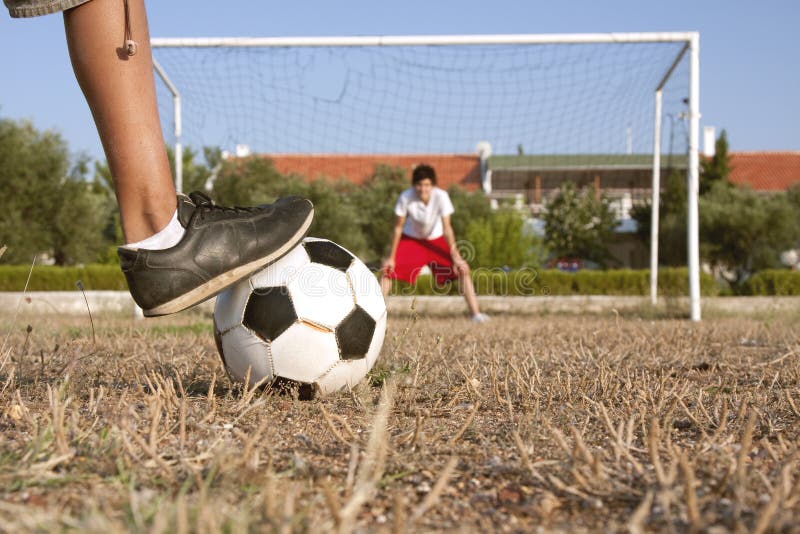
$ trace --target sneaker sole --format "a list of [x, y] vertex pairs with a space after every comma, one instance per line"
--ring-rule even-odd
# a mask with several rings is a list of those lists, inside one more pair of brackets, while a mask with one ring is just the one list
[[293, 237], [273, 253], [252, 262], [240, 266], [219, 275], [203, 284], [176, 298], [160, 305], [143, 311], [144, 317], [153, 317], [173, 314], [191, 307], [215, 296], [246, 277], [278, 260], [299, 244], [306, 235], [313, 219], [314, 212], [312, 210], [303, 225]]

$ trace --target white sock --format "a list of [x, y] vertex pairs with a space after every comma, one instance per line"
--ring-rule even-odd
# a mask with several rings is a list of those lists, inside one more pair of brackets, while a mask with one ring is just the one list
[[167, 226], [155, 234], [143, 240], [133, 243], [129, 243], [123, 246], [131, 250], [141, 249], [156, 250], [169, 248], [177, 244], [183, 237], [185, 230], [178, 220], [177, 208]]

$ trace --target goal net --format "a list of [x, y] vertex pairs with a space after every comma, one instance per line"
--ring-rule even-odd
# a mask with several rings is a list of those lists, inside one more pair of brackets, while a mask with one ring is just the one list
[[[544, 156], [653, 154], [653, 92], [685, 44], [681, 42], [379, 46], [258, 46], [258, 39], [249, 47], [246, 40], [218, 40], [219, 46], [203, 46], [204, 40], [154, 39], [154, 56], [181, 95], [183, 142], [193, 146], [214, 145], [233, 152], [237, 145], [247, 145], [252, 152], [266, 154], [306, 153], [367, 154], [472, 154], [480, 141], [488, 141], [495, 155], [531, 154]], [[664, 94], [664, 116], [672, 119], [665, 140], [664, 152], [686, 155], [687, 130], [681, 118], [688, 109], [688, 63], [685, 57], [671, 77]], [[166, 84], [159, 84], [161, 108], [166, 133], [173, 133], [173, 101]]]
[[[691, 93], [689, 48], [692, 34], [604, 34], [559, 36], [476, 36], [220, 39], [152, 39], [158, 74], [164, 82], [157, 84], [160, 110], [167, 142], [180, 147], [218, 147], [232, 155], [258, 154], [274, 159], [277, 170], [315, 177], [346, 178], [359, 183], [379, 163], [408, 168], [419, 162], [433, 163], [445, 187], [454, 184], [484, 191], [495, 199], [510, 198], [535, 214], [565, 179], [597, 189], [612, 199], [622, 219], [632, 204], [650, 199], [655, 152], [661, 153], [659, 168], [686, 171], [697, 164], [690, 159]], [[661, 112], [656, 114], [654, 94], [660, 89]]]

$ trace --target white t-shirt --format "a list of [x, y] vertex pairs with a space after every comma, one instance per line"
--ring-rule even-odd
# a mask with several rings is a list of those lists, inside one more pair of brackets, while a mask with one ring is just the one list
[[454, 213], [453, 205], [447, 192], [437, 187], [433, 187], [427, 204], [423, 203], [417, 196], [414, 188], [409, 188], [400, 194], [394, 209], [395, 215], [406, 218], [403, 229], [403, 234], [419, 239], [433, 240], [443, 235], [442, 217], [449, 216]]

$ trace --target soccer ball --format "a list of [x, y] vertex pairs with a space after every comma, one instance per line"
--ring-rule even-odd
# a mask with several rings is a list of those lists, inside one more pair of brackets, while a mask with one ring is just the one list
[[386, 325], [386, 308], [380, 286], [373, 273], [354, 255], [335, 243], [325, 239], [307, 238], [283, 258], [223, 292], [217, 298], [214, 310], [214, 330], [217, 347], [230, 377], [250, 387], [260, 383], [280, 387], [296, 387], [301, 398], [311, 398], [316, 392], [327, 393], [354, 385], [364, 378], [376, 361], [383, 343]]

